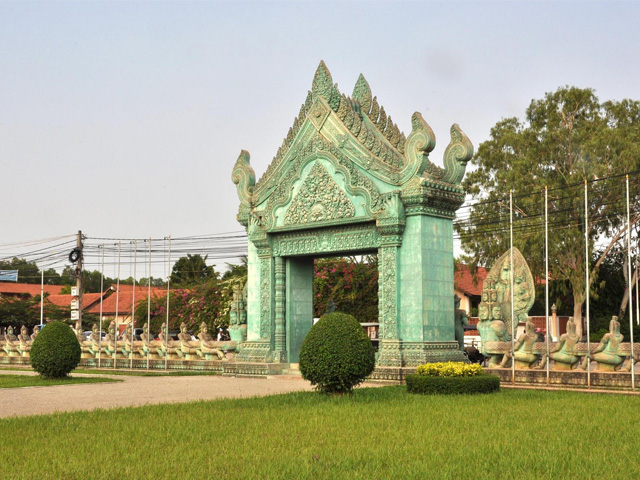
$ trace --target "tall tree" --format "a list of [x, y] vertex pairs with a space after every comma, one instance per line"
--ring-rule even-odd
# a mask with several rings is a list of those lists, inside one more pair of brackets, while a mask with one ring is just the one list
[[176, 287], [187, 287], [200, 284], [214, 278], [218, 278], [219, 274], [214, 270], [213, 266], [208, 266], [206, 263], [208, 256], [207, 254], [204, 258], [198, 254], [192, 255], [187, 253], [187, 256], [179, 258], [172, 268], [171, 279], [171, 283]]
[[[533, 100], [527, 109], [525, 122], [515, 118], [503, 119], [492, 128], [490, 139], [481, 144], [472, 162], [477, 168], [469, 173], [463, 184], [477, 202], [470, 207], [469, 218], [455, 223], [468, 261], [487, 266], [509, 247], [509, 191], [514, 190], [514, 245], [522, 251], [534, 273], [540, 276], [544, 273], [543, 190], [548, 186], [550, 223], [549, 258], [552, 279], [569, 281], [572, 290], [574, 316], [580, 318], [586, 297], [583, 182], [589, 182], [588, 226], [587, 233], [592, 257], [595, 241], [605, 244], [600, 254], [591, 265], [591, 286], [606, 256], [621, 248], [627, 225], [624, 212], [624, 172], [636, 172], [640, 167], [640, 102], [629, 100], [600, 102], [592, 89], [563, 87], [539, 100]], [[638, 195], [640, 175], [631, 175], [633, 196]], [[638, 210], [633, 213], [632, 225], [638, 222], [639, 214]]]
[[247, 276], [248, 268], [248, 259], [247, 255], [243, 255], [239, 257], [241, 263], [239, 264], [226, 263], [227, 269], [224, 273], [222, 277], [223, 281], [231, 278]]
[[35, 284], [41, 282], [40, 270], [39, 269], [35, 262], [30, 262], [23, 258], [14, 257], [12, 260], [0, 261], [0, 270], [18, 270], [18, 282]]

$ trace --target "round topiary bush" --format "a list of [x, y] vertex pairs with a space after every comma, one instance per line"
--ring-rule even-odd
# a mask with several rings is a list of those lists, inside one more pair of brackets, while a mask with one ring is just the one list
[[353, 316], [339, 312], [335, 312], [323, 316], [311, 329], [305, 338], [301, 347], [299, 365], [302, 377], [307, 380], [319, 390], [328, 393], [349, 392], [372, 372], [375, 366], [375, 353], [372, 345], [359, 322]]
[[55, 321], [48, 324], [38, 334], [33, 342], [30, 353], [30, 358], [31, 364], [34, 370], [44, 377], [51, 378], [59, 378], [67, 376], [79, 363], [81, 358], [81, 348], [76, 336], [69, 325], [60, 321]]

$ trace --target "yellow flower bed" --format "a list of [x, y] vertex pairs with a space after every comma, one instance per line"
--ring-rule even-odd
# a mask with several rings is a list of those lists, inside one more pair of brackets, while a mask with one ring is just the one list
[[481, 375], [484, 373], [482, 366], [478, 364], [469, 364], [461, 362], [439, 362], [435, 363], [429, 363], [418, 366], [416, 372], [417, 374], [425, 376], [442, 377], [467, 377]]

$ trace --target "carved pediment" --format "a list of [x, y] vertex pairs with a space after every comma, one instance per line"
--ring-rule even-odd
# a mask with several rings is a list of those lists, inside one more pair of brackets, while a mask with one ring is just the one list
[[319, 163], [315, 163], [303, 183], [301, 188], [293, 199], [284, 217], [284, 225], [291, 225], [328, 221], [354, 217], [356, 212], [353, 204], [346, 194], [338, 185], [325, 168]]
[[[434, 207], [439, 215], [451, 216], [459, 206], [458, 197], [463, 197], [464, 193], [459, 185], [465, 172], [466, 164], [473, 154], [473, 147], [457, 124], [451, 130], [451, 142], [445, 151], [444, 168], [435, 165], [429, 161], [429, 153], [435, 148], [435, 135], [427, 123], [417, 111], [411, 118], [412, 132], [405, 137], [372, 93], [368, 83], [362, 75], [357, 79], [351, 98], [340, 92], [324, 62], [320, 62], [315, 74], [311, 90], [276, 155], [260, 180], [256, 182], [246, 152], [242, 153], [234, 169], [233, 176], [241, 202], [238, 218], [246, 226], [251, 212], [256, 210], [265, 216], [267, 230], [275, 226], [275, 210], [288, 205], [290, 186], [285, 184], [300, 176], [302, 168], [310, 162], [310, 156], [322, 151], [329, 153], [335, 168], [348, 178], [344, 187], [349, 195], [352, 189], [366, 198], [367, 217], [372, 218], [382, 208], [380, 196], [401, 189], [403, 202], [408, 195], [417, 206], [406, 213], [430, 212]], [[329, 219], [333, 214], [329, 204], [295, 198], [300, 205], [305, 204], [308, 211], [299, 213], [306, 223], [314, 223], [313, 218]], [[437, 202], [444, 204], [432, 207], [426, 198], [436, 192]], [[456, 198], [452, 203], [447, 197], [453, 193]], [[290, 223], [295, 214], [293, 209], [288, 218]], [[419, 188], [408, 187], [420, 183]], [[355, 216], [359, 217], [357, 204]]]

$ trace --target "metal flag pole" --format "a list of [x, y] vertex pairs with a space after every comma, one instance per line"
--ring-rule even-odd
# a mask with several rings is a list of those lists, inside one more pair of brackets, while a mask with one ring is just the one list
[[547, 386], [550, 386], [550, 361], [549, 354], [550, 356], [549, 333], [549, 277], [548, 254], [548, 188], [545, 186], [544, 196], [545, 200], [544, 210], [545, 234], [545, 303], [546, 339], [546, 376]]
[[169, 319], [170, 297], [170, 286], [171, 264], [171, 235], [169, 235], [168, 240], [168, 265], [167, 284], [167, 292], [166, 315], [166, 320], [165, 355], [165, 370], [169, 369], [168, 368], [168, 363], [169, 327]]
[[117, 359], [117, 341], [119, 333], [119, 324], [118, 320], [119, 308], [119, 292], [120, 278], [121, 256], [121, 242], [118, 242], [118, 257], [117, 276], [116, 297], [115, 320], [114, 343], [113, 364], [113, 368], [116, 369]]
[[41, 270], [41, 285], [40, 306], [40, 329], [42, 329], [43, 325], [44, 311], [43, 313], [44, 292], [44, 270]]
[[102, 367], [101, 366], [101, 343], [103, 328], [103, 310], [104, 288], [104, 257], [105, 249], [104, 242], [101, 246], [102, 252], [101, 275], [100, 292], [101, 292], [100, 303], [99, 322], [98, 351], [98, 368]]
[[638, 275], [638, 256], [636, 253], [636, 324], [640, 325], [640, 295], [638, 295], [638, 277], [640, 277], [640, 275]]
[[591, 387], [591, 371], [590, 366], [591, 356], [590, 333], [590, 294], [589, 265], [589, 251], [588, 228], [588, 184], [585, 178], [584, 187], [584, 210], [585, 227], [584, 225], [585, 233], [585, 277], [586, 281], [585, 285], [586, 299], [586, 318], [587, 340], [587, 386], [589, 390]]
[[513, 247], [513, 214], [512, 189], [510, 189], [509, 197], [510, 217], [510, 291], [511, 313], [511, 351], [512, 373], [512, 383], [515, 384], [515, 329], [514, 306], [513, 304], [514, 300], [514, 282]]
[[628, 276], [629, 306], [630, 341], [630, 359], [631, 379], [632, 391], [635, 391], [634, 344], [633, 316], [632, 287], [631, 249], [631, 233], [630, 214], [629, 191], [629, 177], [627, 173], [626, 178], [626, 198], [627, 220], [627, 230], [628, 262]]
[[147, 311], [147, 361], [146, 366], [147, 370], [149, 369], [150, 351], [150, 339], [151, 331], [150, 327], [151, 305], [151, 249], [151, 237], [149, 237], [148, 260], [148, 288]]
[[136, 279], [137, 251], [137, 238], [134, 242], [134, 248], [133, 281], [132, 297], [131, 328], [132, 329], [131, 336], [131, 342], [130, 365], [130, 369], [133, 369], [133, 361], [134, 343], [135, 321], [135, 301]]

